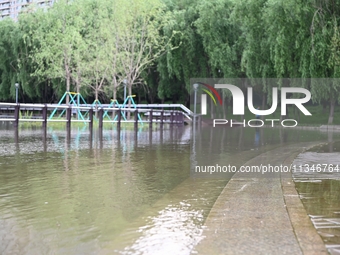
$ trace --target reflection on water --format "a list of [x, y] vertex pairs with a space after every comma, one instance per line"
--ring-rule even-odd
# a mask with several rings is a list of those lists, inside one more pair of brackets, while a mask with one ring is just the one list
[[[193, 248], [201, 239], [202, 229], [196, 227], [198, 225], [202, 225], [204, 218], [202, 212], [189, 209], [191, 205], [182, 203], [178, 209], [176, 206], [170, 205], [159, 212], [159, 216], [155, 217], [150, 217], [150, 224], [139, 228], [139, 232], [143, 233], [142, 237], [138, 238], [133, 245], [126, 247], [122, 253], [123, 254], [189, 254]], [[162, 242], [158, 241], [162, 240]]]
[[[138, 132], [137, 142], [132, 131], [118, 133], [111, 130], [104, 130], [101, 142], [96, 132], [91, 142], [87, 130], [73, 130], [71, 140], [68, 142], [63, 131], [48, 131], [44, 145], [41, 130], [19, 130], [18, 144], [13, 137], [13, 130], [2, 130], [0, 138], [1, 143], [0, 162], [0, 195], [1, 199], [0, 210], [0, 254], [48, 254], [52, 253], [63, 254], [94, 254], [101, 250], [106, 242], [115, 240], [125, 228], [140, 216], [159, 199], [188, 177], [188, 131], [175, 129], [171, 130], [163, 130], [163, 141], [160, 141], [159, 132]], [[152, 144], [150, 144], [150, 135], [152, 135]]]
[[9, 129], [1, 130], [0, 141], [2, 145], [0, 152], [0, 237], [2, 241], [0, 245], [0, 254], [107, 254], [127, 252], [137, 254], [165, 248], [164, 243], [169, 245], [175, 241], [182, 254], [188, 254], [201, 235], [201, 226], [213, 203], [225, 185], [225, 180], [199, 181], [188, 179], [190, 158], [189, 152], [190, 128], [175, 127], [170, 129], [137, 132], [125, 130], [119, 133], [115, 130], [104, 130], [102, 134], [94, 132], [92, 138], [86, 129], [72, 130], [70, 140], [63, 131], [49, 130], [45, 136], [41, 130], [19, 130], [17, 138], [13, 135], [14, 131]]
[[[340, 142], [334, 142], [333, 139], [334, 134], [329, 132], [329, 143], [317, 146], [306, 152], [299, 155], [294, 162], [294, 164], [303, 165], [302, 169], [293, 174], [296, 187], [299, 193], [300, 197], [313, 224], [325, 243], [328, 250], [331, 254], [340, 254], [340, 151]], [[315, 167], [315, 166], [322, 166], [319, 168]], [[315, 169], [311, 169], [314, 165]], [[306, 168], [308, 165], [309, 169]]]
[[[197, 178], [224, 178], [228, 180], [231, 176], [230, 173], [220, 173], [208, 174], [195, 171], [195, 167], [212, 166], [216, 166], [216, 164], [221, 164], [234, 166], [238, 168], [246, 162], [246, 156], [254, 157], [266, 151], [286, 144], [313, 141], [327, 141], [328, 137], [327, 133], [313, 130], [293, 129], [261, 128], [243, 128], [239, 127], [235, 128], [212, 128], [207, 127], [202, 129], [199, 133], [197, 130], [196, 139], [192, 139], [191, 148], [192, 152], [191, 163], [191, 176]], [[339, 137], [340, 133], [334, 136]]]
[[226, 183], [224, 180], [216, 180], [212, 181], [187, 179], [182, 183], [154, 204], [152, 208], [157, 208], [157, 213], [148, 212], [149, 216], [144, 219], [144, 225], [140, 226], [133, 231], [129, 231], [126, 235], [131, 243], [124, 248], [119, 250], [119, 254], [190, 254], [194, 247], [202, 238], [202, 226], [206, 217], [216, 198], [220, 193]]
[[[235, 165], [239, 165], [264, 151], [284, 143], [314, 140], [327, 141], [327, 134], [315, 131], [268, 129], [222, 129], [200, 128], [196, 134], [196, 138], [191, 138], [191, 127], [177, 127], [134, 132], [133, 130], [105, 130], [101, 133], [94, 131], [92, 136], [86, 128], [73, 129], [68, 138], [65, 131], [47, 130], [46, 135], [39, 129], [22, 129], [17, 132], [9, 127], [0, 129], [0, 241], [0, 254], [171, 254], [190, 254], [197, 242], [202, 238], [202, 226], [211, 208], [230, 177], [218, 179], [210, 179], [190, 177], [190, 165], [192, 161], [203, 162], [228, 162]], [[196, 143], [193, 148], [191, 141]]]

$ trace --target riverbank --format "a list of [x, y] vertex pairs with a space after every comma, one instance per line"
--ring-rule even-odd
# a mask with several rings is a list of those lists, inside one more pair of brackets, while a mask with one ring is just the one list
[[[239, 173], [235, 174], [226, 186], [216, 201], [207, 218], [203, 233], [205, 237], [197, 246], [195, 250], [199, 254], [305, 254], [328, 254], [323, 242], [313, 226], [300, 200], [291, 177], [291, 173], [275, 173], [271, 174], [253, 173]], [[265, 165], [280, 166], [290, 166], [297, 154], [318, 143], [304, 143], [284, 146], [264, 153], [248, 161], [244, 166], [261, 166]]]

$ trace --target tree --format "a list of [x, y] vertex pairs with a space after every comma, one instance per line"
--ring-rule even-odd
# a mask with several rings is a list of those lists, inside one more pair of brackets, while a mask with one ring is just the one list
[[116, 56], [122, 68], [122, 73], [116, 74], [127, 81], [128, 95], [132, 97], [132, 86], [141, 83], [141, 73], [145, 70], [158, 58], [162, 55], [170, 44], [171, 39], [160, 32], [170, 18], [170, 13], [165, 11], [165, 6], [158, 0], [122, 0], [118, 1], [114, 1], [114, 24], [116, 36], [115, 40], [115, 44], [119, 53]]
[[[159, 75], [158, 88], [158, 97], [163, 100], [167, 98], [172, 98], [173, 101], [179, 100], [187, 104], [189, 104], [190, 78], [197, 77], [211, 77], [211, 69], [209, 65], [208, 57], [204, 50], [203, 41], [201, 35], [198, 33], [196, 23], [195, 23], [199, 16], [199, 11], [197, 7], [197, 3], [189, 0], [177, 0], [173, 1], [165, 1], [167, 10], [172, 13], [172, 18], [168, 24], [163, 29], [165, 35], [172, 39], [172, 44], [178, 47], [168, 52], [158, 59], [156, 69]], [[173, 35], [174, 31], [181, 31]]]
[[[309, 29], [312, 17], [311, 12], [307, 2], [303, 0], [296, 1], [294, 0], [283, 1], [275, 0], [268, 0], [265, 6], [263, 18], [264, 18], [264, 26], [268, 34], [268, 41], [270, 52], [270, 58], [273, 64], [273, 74], [279, 79], [277, 83], [279, 87], [285, 87], [289, 86], [296, 87], [308, 87], [309, 83], [305, 80], [289, 79], [299, 77], [306, 78], [310, 77], [310, 73], [308, 69], [310, 54], [310, 38]], [[300, 94], [292, 94], [291, 97], [300, 97]]]
[[313, 78], [334, 78], [332, 79], [313, 80], [311, 87], [314, 102], [320, 102], [323, 100], [329, 101], [330, 105], [328, 124], [332, 124], [334, 116], [335, 104], [340, 98], [340, 85], [339, 81], [340, 75], [339, 48], [340, 44], [339, 29], [338, 25], [340, 12], [340, 3], [333, 1], [313, 1], [313, 17], [311, 23], [311, 27], [310, 31], [311, 35], [311, 56], [309, 69]]
[[[30, 29], [28, 36], [32, 38], [32, 42], [34, 46], [32, 57], [37, 66], [37, 70], [31, 75], [39, 77], [40, 80], [49, 79], [62, 79], [66, 81], [66, 91], [71, 91], [71, 82], [79, 80], [79, 67], [82, 60], [79, 56], [84, 56], [85, 52], [82, 51], [87, 47], [81, 47], [84, 42], [81, 33], [84, 23], [81, 5], [76, 2], [70, 2], [62, 0], [55, 3], [51, 9], [47, 12], [39, 9], [32, 14], [36, 23], [41, 25], [34, 29]], [[68, 96], [65, 102], [69, 102]], [[30, 25], [34, 26], [35, 22]]]
[[[235, 19], [232, 16], [234, 5], [232, 1], [228, 0], [220, 0], [212, 2], [204, 0], [198, 5], [199, 17], [195, 22], [198, 32], [202, 39], [205, 53], [208, 57], [209, 64], [212, 76], [220, 78], [227, 78], [244, 77], [245, 75], [240, 66], [241, 62], [242, 53], [244, 45], [239, 22]], [[225, 90], [221, 90], [223, 105], [223, 115], [226, 116], [227, 112], [228, 102], [232, 94]], [[245, 84], [239, 84], [241, 89], [245, 90]], [[213, 109], [210, 116], [214, 116]]]
[[14, 84], [19, 81], [16, 79], [18, 78], [17, 73], [17, 58], [13, 42], [18, 33], [17, 25], [10, 19], [6, 19], [0, 22], [0, 34], [2, 35], [0, 38], [0, 98], [3, 100], [15, 99], [15, 89]]

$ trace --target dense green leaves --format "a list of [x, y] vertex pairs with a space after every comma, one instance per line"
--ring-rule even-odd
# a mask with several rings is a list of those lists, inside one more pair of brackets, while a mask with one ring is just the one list
[[[137, 94], [138, 100], [153, 102], [170, 100], [176, 102], [188, 103], [191, 77], [239, 78], [241, 77], [258, 78], [252, 85], [257, 96], [263, 97], [263, 106], [271, 101], [271, 85], [266, 82], [268, 78], [340, 78], [340, 3], [336, 1], [320, 0], [218, 0], [214, 1], [202, 0], [77, 0], [73, 1], [59, 0], [48, 10], [41, 9], [21, 14], [18, 23], [8, 19], [0, 21], [0, 100], [14, 100], [14, 83], [18, 82], [22, 85], [21, 96], [32, 101], [50, 101], [58, 99], [66, 90], [76, 91], [95, 99], [107, 100], [122, 96], [122, 82], [126, 78], [129, 94]], [[319, 81], [308, 83], [283, 85], [306, 87], [312, 91], [313, 102], [330, 105], [330, 123], [332, 122], [335, 104], [340, 101], [340, 85], [335, 80]], [[231, 96], [225, 93], [224, 100]]]

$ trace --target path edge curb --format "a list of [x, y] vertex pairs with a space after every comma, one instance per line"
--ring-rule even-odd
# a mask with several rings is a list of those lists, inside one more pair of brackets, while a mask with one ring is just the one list
[[[321, 237], [317, 232], [309, 217], [301, 200], [298, 193], [293, 180], [291, 171], [286, 173], [281, 173], [280, 180], [281, 178], [281, 185], [283, 196], [284, 201], [289, 218], [295, 235], [300, 247], [303, 254], [314, 255], [318, 255], [329, 254], [323, 241]], [[294, 153], [285, 159], [284, 165], [291, 165], [296, 157], [301, 153], [306, 150], [310, 149], [321, 144], [316, 144], [306, 148], [302, 151]]]

